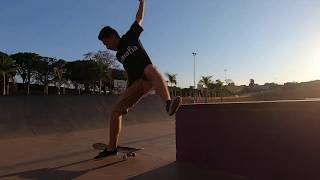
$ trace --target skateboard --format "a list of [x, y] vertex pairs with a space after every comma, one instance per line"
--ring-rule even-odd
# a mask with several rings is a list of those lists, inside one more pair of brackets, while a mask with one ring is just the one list
[[[118, 152], [115, 156], [119, 156], [119, 152], [121, 156], [122, 154], [122, 159], [127, 161], [128, 157], [136, 157], [136, 152], [144, 149], [142, 148], [137, 148], [122, 146], [118, 146], [117, 148]], [[95, 143], [92, 145], [93, 149], [103, 151], [107, 146], [106, 144], [102, 143]]]

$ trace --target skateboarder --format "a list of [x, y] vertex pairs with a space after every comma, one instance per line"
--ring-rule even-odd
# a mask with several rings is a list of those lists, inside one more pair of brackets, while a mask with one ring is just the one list
[[152, 63], [148, 55], [140, 42], [139, 37], [144, 28], [141, 27], [144, 17], [144, 0], [139, 0], [139, 6], [135, 21], [131, 26], [127, 33], [120, 37], [116, 30], [108, 26], [104, 27], [100, 32], [98, 38], [106, 47], [108, 49], [116, 51], [116, 56], [118, 60], [122, 64], [128, 75], [128, 84], [127, 88], [119, 98], [112, 109], [110, 123], [110, 130], [109, 143], [106, 149], [94, 158], [99, 159], [107, 156], [117, 154], [117, 145], [122, 125], [122, 115], [126, 114], [139, 100], [151, 90], [154, 89], [158, 95], [160, 95], [164, 102], [164, 107], [170, 116], [176, 113], [180, 105], [181, 101], [181, 97], [170, 98], [169, 92], [164, 80], [160, 73]]

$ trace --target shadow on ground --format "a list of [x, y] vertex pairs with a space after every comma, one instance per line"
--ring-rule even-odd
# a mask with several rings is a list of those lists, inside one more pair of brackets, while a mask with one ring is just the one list
[[177, 180], [200, 179], [198, 178], [205, 179], [209, 179], [230, 180], [247, 180], [247, 178], [241, 176], [233, 175], [227, 173], [214, 170], [207, 167], [202, 167], [191, 164], [185, 163], [174, 162], [172, 163], [167, 165], [151, 171], [145, 173], [128, 179], [131, 180], [151, 180], [149, 179], [156, 180], [168, 180], [172, 179]]
[[0, 178], [16, 177], [33, 179], [36, 180], [58, 180], [56, 179], [63, 180], [68, 180], [76, 178], [85, 174], [91, 171], [96, 170], [110, 166], [111, 166], [122, 162], [126, 160], [121, 160], [103, 165], [104, 166], [100, 166], [79, 171], [75, 171], [61, 170], [63, 168], [69, 167], [75, 165], [86, 163], [92, 163], [97, 162], [91, 159], [90, 159], [86, 160], [82, 161], [76, 162], [61, 166], [52, 168], [42, 168], [40, 169], [27, 171], [14, 173], [9, 174], [0, 176]]

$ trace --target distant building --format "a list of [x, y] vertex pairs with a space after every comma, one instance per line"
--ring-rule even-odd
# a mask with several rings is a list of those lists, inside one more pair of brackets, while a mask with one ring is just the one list
[[123, 80], [114, 80], [114, 93], [118, 94], [121, 93], [126, 89], [127, 85], [127, 81]]

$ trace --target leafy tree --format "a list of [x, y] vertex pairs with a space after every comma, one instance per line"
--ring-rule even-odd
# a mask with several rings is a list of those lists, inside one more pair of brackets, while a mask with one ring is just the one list
[[84, 59], [88, 61], [90, 60], [96, 62], [100, 64], [98, 69], [103, 68], [104, 70], [103, 77], [102, 75], [100, 80], [99, 78], [99, 89], [101, 95], [101, 93], [102, 84], [103, 84], [111, 86], [109, 85], [111, 85], [114, 78], [113, 77], [112, 73], [113, 73], [112, 69], [119, 69], [119, 64], [114, 55], [115, 54], [112, 54], [108, 51], [99, 51], [95, 53], [91, 52], [84, 54]]
[[[9, 76], [14, 77], [16, 70], [15, 63], [14, 65], [14, 60], [7, 55], [7, 54], [0, 52], [0, 74], [2, 74], [3, 84], [3, 94], [5, 97], [6, 93], [6, 85], [7, 81], [6, 80], [6, 76], [11, 77]], [[7, 86], [7, 94], [9, 94], [9, 86]]]
[[33, 53], [29, 53], [25, 52], [27, 53], [17, 53], [10, 56], [11, 58], [15, 60], [15, 62], [18, 74], [20, 75], [22, 79], [24, 84], [27, 84], [27, 95], [31, 94], [30, 93], [30, 88], [31, 80], [34, 74], [34, 63], [42, 58], [37, 54]]
[[85, 73], [86, 75], [84, 63], [82, 61], [78, 60], [79, 61], [75, 61], [67, 63], [66, 68], [66, 76], [67, 80], [71, 81], [74, 85], [77, 92], [78, 91], [80, 95], [80, 89], [81, 85], [85, 82]]
[[95, 53], [88, 53], [84, 55], [87, 55], [87, 59], [85, 57], [85, 60], [91, 60], [101, 63], [107, 66], [107, 68], [119, 68], [119, 64], [115, 56], [108, 51], [99, 51]]
[[62, 85], [64, 85], [63, 90], [63, 94], [65, 94], [65, 86], [68, 84], [66, 74], [66, 66], [67, 62], [64, 60], [60, 59], [52, 64], [53, 70], [53, 81], [55, 84], [58, 90], [58, 95], [60, 95], [61, 94], [60, 89]]
[[85, 88], [85, 92], [90, 92], [90, 86], [94, 94], [97, 82], [100, 82], [100, 94], [101, 92], [101, 81], [103, 80], [107, 80], [107, 69], [105, 65], [101, 63], [93, 61], [94, 60], [86, 60], [84, 61], [79, 61], [69, 62], [66, 67], [66, 76], [68, 80], [70, 80], [75, 86], [77, 90], [79, 86], [83, 85]]
[[252, 88], [255, 86], [255, 82], [254, 79], [250, 79], [249, 87]]
[[232, 79], [226, 79], [225, 82], [226, 80], [226, 85], [231, 85], [229, 84], [234, 85], [235, 85], [235, 84]]
[[226, 81], [227, 85], [226, 86], [226, 90], [232, 95], [234, 95], [236, 92], [237, 88], [235, 84], [231, 79], [227, 79]]
[[128, 79], [127, 74], [124, 70], [116, 69], [111, 69], [112, 80], [113, 79], [122, 80], [126, 80]]
[[106, 80], [107, 78], [107, 69], [105, 65], [99, 62], [91, 61], [84, 61], [86, 64], [85, 69], [86, 67], [87, 77], [87, 83], [91, 84], [92, 86], [93, 93], [95, 93], [95, 85], [98, 81], [99, 83], [99, 90], [101, 95], [101, 84], [102, 80]]
[[55, 58], [47, 57], [40, 57], [42, 58], [34, 62], [35, 75], [34, 76], [35, 80], [39, 83], [43, 85], [44, 89], [44, 95], [48, 95], [48, 85], [52, 82], [54, 78], [53, 73], [53, 63], [57, 61]]

